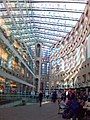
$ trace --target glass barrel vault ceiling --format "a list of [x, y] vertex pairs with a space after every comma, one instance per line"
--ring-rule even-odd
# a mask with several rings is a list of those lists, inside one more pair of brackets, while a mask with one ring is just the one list
[[3, 18], [6, 25], [11, 34], [16, 38], [22, 42], [26, 42], [24, 43], [29, 47], [34, 48], [36, 42], [40, 42], [43, 43], [43, 52], [47, 51], [50, 48], [59, 41], [67, 35], [75, 25], [79, 19], [84, 10], [87, 0], [56, 0], [58, 1], [52, 0], [41, 0], [43, 1], [35, 0], [0, 0], [0, 18]]

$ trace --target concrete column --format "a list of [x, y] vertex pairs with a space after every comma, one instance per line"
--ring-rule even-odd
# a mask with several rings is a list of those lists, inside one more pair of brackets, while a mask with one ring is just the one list
[[39, 76], [38, 83], [38, 92], [40, 92], [40, 78]]
[[27, 75], [27, 71], [28, 73], [26, 66], [25, 68], [25, 72], [24, 77], [26, 82]]
[[20, 83], [16, 83], [17, 87], [17, 92], [21, 93], [20, 92]]
[[36, 48], [35, 52], [36, 50], [36, 59], [37, 63], [36, 61], [37, 70], [36, 73], [37, 71], [36, 75], [36, 79], [38, 79], [38, 87], [37, 92], [40, 92], [40, 88], [41, 78], [41, 47], [42, 47], [40, 43], [36, 44], [35, 50]]
[[51, 93], [51, 76], [49, 79], [49, 93]]
[[[35, 78], [33, 76], [32, 80], [33, 78], [32, 82], [33, 80], [33, 84], [35, 87]], [[32, 87], [33, 91], [35, 90], [34, 86], [33, 89]]]

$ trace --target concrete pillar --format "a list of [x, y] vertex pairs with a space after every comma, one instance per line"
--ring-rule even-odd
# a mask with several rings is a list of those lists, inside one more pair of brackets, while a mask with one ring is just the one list
[[36, 48], [35, 52], [36, 50], [36, 60], [35, 58], [36, 62], [36, 79], [38, 79], [38, 87], [37, 92], [40, 92], [40, 88], [41, 80], [41, 47], [42, 47], [40, 43], [36, 44], [35, 50]]
[[[35, 87], [35, 78], [33, 76], [32, 80], [33, 78], [32, 82], [33, 80], [33, 84]], [[34, 86], [33, 89], [32, 87], [33, 91], [35, 90]]]

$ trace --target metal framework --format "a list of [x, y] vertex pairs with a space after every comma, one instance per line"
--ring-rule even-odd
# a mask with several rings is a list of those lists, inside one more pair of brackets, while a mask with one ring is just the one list
[[[81, 1], [83, 0], [78, 1], [78, 0], [75, 1], [71, 0], [67, 1], [57, 0], [56, 1], [52, 0], [45, 0], [39, 1], [41, 0], [33, 1], [26, 0], [26, 3], [77, 3], [84, 4], [88, 2], [85, 0]], [[17, 3], [17, 0], [10, 0], [11, 3], [13, 3], [13, 2]], [[21, 3], [24, 3], [24, 0], [20, 0]], [[1, 1], [0, 1], [1, 3], [3, 2]]]
[[[31, 20], [31, 24], [43, 24], [56, 26], [61, 27], [59, 26], [70, 27], [74, 27], [74, 25], [68, 24], [58, 23], [60, 24], [56, 23], [58, 24], [53, 23], [49, 22], [51, 23], [38, 21], [33, 21]], [[8, 21], [7, 23], [6, 21], [6, 25], [9, 25], [14, 23], [12, 23], [12, 22]], [[17, 21], [16, 25], [17, 24], [23, 24], [23, 22], [21, 21]], [[10, 26], [10, 29], [14, 29], [16, 28], [13, 28], [13, 24], [12, 26], [12, 28]], [[27, 24], [30, 23], [30, 21], [27, 20]], [[4, 17], [4, 19], [5, 19], [5, 18]]]
[[[0, 18], [4, 19], [6, 25], [9, 30], [10, 30], [14, 37], [16, 37], [19, 41], [23, 42], [26, 47], [26, 48], [28, 52], [28, 47], [34, 48], [33, 45], [34, 45], [38, 42], [44, 43], [43, 44], [44, 47], [45, 45], [47, 51], [47, 47], [48, 49], [59, 41], [67, 35], [75, 25], [79, 19], [84, 10], [87, 0], [73, 0], [68, 1], [64, 0], [63, 1], [61, 0], [53, 1], [55, 0], [41, 0], [43, 1], [35, 0], [0, 0]], [[33, 57], [29, 54], [31, 58]], [[45, 48], [43, 49], [44, 51], [45, 49]]]

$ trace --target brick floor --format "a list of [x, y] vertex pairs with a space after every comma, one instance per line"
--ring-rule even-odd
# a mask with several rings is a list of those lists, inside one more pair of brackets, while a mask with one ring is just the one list
[[43, 104], [42, 107], [38, 107], [40, 106], [37, 104], [25, 106], [21, 106], [9, 108], [4, 108], [0, 109], [0, 120], [62, 120], [61, 115], [58, 115], [57, 113], [57, 109], [58, 107], [56, 103], [46, 103], [48, 104]]

